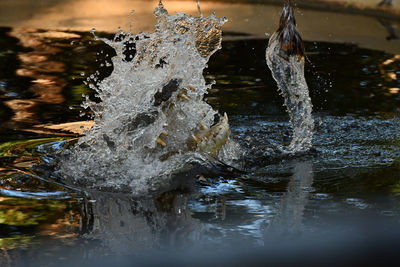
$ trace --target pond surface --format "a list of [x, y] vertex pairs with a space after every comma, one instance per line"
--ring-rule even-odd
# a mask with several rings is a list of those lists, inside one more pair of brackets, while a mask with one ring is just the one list
[[[260, 157], [271, 143], [287, 144], [290, 140], [290, 128], [283, 102], [265, 62], [266, 39], [235, 39], [239, 34], [225, 33], [222, 49], [212, 56], [204, 73], [208, 82], [217, 82], [205, 98], [214, 108], [229, 115], [233, 138], [245, 149], [256, 152], [246, 155], [246, 172], [235, 170], [228, 172], [203, 173], [203, 177], [193, 177], [166, 192], [137, 199], [130, 195], [90, 191], [70, 187], [47, 178], [46, 174], [32, 167], [35, 163], [46, 162], [48, 153], [61, 149], [65, 141], [78, 135], [65, 131], [52, 130], [38, 125], [80, 121], [82, 94], [95, 95], [83, 84], [87, 77], [98, 70], [102, 78], [108, 76], [113, 68], [106, 63], [113, 55], [113, 50], [96, 40], [88, 32], [54, 31], [2, 27], [0, 33], [0, 264], [24, 265], [30, 262], [43, 266], [64, 263], [75, 259], [95, 260], [122, 255], [131, 255], [174, 248], [199, 250], [229, 247], [239, 243], [256, 249], [277, 238], [289, 239], [310, 234], [322, 235], [335, 232], [345, 235], [356, 232], [372, 219], [398, 226], [400, 222], [400, 56], [382, 51], [365, 49], [351, 44], [306, 41], [306, 75], [314, 108], [315, 129], [314, 150], [308, 154], [291, 157]], [[98, 33], [104, 37], [113, 37], [107, 33]]]

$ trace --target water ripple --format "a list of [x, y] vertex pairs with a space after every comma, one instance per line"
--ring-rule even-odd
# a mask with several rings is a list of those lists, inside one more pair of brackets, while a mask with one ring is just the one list
[[22, 191], [6, 189], [0, 189], [0, 194], [4, 196], [21, 198], [34, 199], [38, 200], [49, 199], [57, 199], [59, 200], [68, 199], [72, 197], [65, 191], [43, 192], [34, 192]]

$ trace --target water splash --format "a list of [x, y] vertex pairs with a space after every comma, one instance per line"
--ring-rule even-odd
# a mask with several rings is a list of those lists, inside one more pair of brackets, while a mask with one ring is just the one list
[[72, 147], [61, 152], [55, 164], [58, 169], [57, 174], [67, 181], [87, 187], [120, 189], [124, 187], [135, 193], [145, 192], [157, 188], [175, 172], [185, 168], [194, 162], [203, 163], [213, 159], [229, 161], [237, 147], [229, 138], [229, 125], [226, 113], [216, 125], [214, 120], [219, 114], [202, 99], [211, 85], [205, 83], [202, 73], [210, 56], [221, 47], [222, 25], [226, 22], [226, 18], [217, 18], [214, 13], [208, 17], [195, 17], [180, 13], [170, 15], [160, 2], [154, 13], [157, 20], [154, 33], [143, 33], [133, 34], [120, 31], [115, 35], [114, 40], [100, 39], [116, 50], [116, 56], [111, 59], [114, 69], [111, 75], [102, 81], [97, 81], [95, 76], [89, 85], [96, 93], [101, 102], [95, 102], [86, 97], [83, 107], [93, 112], [94, 126]]
[[291, 1], [286, 0], [280, 20], [280, 24], [278, 29], [271, 37], [266, 52], [266, 58], [268, 66], [272, 72], [273, 77], [277, 83], [281, 94], [284, 98], [284, 104], [289, 115], [292, 129], [292, 140], [288, 147], [283, 148], [282, 151], [288, 153], [295, 153], [309, 150], [312, 146], [312, 142], [314, 125], [314, 121], [311, 114], [312, 110], [312, 106], [307, 84], [304, 75], [304, 47], [301, 37], [296, 28], [296, 22], [293, 9], [291, 5]]

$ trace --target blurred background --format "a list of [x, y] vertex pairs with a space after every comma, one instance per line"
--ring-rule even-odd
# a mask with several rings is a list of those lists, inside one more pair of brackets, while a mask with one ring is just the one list
[[[133, 31], [150, 31], [154, 24], [154, 18], [151, 14], [159, 1], [114, 0], [111, 5], [107, 0], [41, 0], [37, 1], [21, 0], [2, 0], [0, 4], [0, 26], [22, 27], [48, 29], [89, 31], [92, 27], [100, 31], [115, 32], [118, 27], [129, 31], [129, 24], [133, 22]], [[398, 52], [400, 46], [398, 42], [387, 42], [387, 39], [397, 39], [399, 34], [400, 6], [399, 1], [393, 0], [299, 0], [294, 3], [301, 9], [297, 9], [297, 17], [299, 28], [305, 40], [356, 43], [364, 47], [385, 49], [392, 52]], [[252, 34], [252, 38], [256, 37], [263, 38], [266, 32], [270, 34], [275, 30], [283, 1], [279, 0], [246, 0], [219, 1], [201, 1], [201, 9], [206, 15], [215, 10], [217, 16], [225, 16], [230, 20], [224, 27], [224, 31]], [[196, 1], [164, 1], [165, 6], [169, 12], [185, 12], [191, 14], [197, 14]], [[128, 14], [135, 9], [134, 16]]]

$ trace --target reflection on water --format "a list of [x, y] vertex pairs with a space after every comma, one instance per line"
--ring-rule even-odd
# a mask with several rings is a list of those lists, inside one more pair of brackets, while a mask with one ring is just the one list
[[187, 204], [187, 195], [177, 192], [169, 192], [161, 195], [153, 199], [137, 200], [130, 199], [128, 196], [113, 196], [98, 193], [94, 194], [90, 194], [89, 198], [81, 206], [82, 217], [81, 224], [82, 233], [86, 238], [100, 241], [105, 250], [110, 251], [107, 253], [128, 254], [136, 254], [145, 250], [157, 248], [162, 248], [167, 249], [172, 247], [179, 248], [192, 247], [201, 241], [204, 225], [198, 220], [193, 218]]
[[267, 237], [274, 236], [280, 238], [284, 236], [296, 234], [303, 232], [303, 227], [304, 211], [312, 190], [313, 176], [313, 166], [311, 161], [301, 161], [293, 163], [293, 174], [288, 182], [287, 191], [281, 198], [279, 207], [278, 208], [278, 213], [271, 222], [265, 233]]
[[[400, 62], [400, 55], [396, 55], [386, 60], [380, 64], [379, 65], [379, 70], [381, 74], [384, 78], [390, 85], [386, 88], [388, 92], [387, 93], [391, 95], [398, 95], [400, 91], [400, 87], [398, 83], [399, 79], [397, 78], [400, 77], [400, 73], [396, 67], [397, 63]], [[398, 111], [400, 111], [400, 107], [399, 106]]]
[[[0, 86], [0, 98], [4, 101], [0, 102], [0, 118], [4, 119], [0, 126], [4, 132], [8, 129], [29, 131], [41, 135], [53, 134], [47, 129], [33, 126], [45, 123], [55, 123], [68, 120], [68, 116], [72, 116], [76, 121], [76, 114], [80, 111], [68, 110], [68, 106], [78, 106], [82, 99], [82, 93], [89, 91], [81, 81], [86, 77], [80, 76], [88, 67], [81, 64], [82, 60], [92, 57], [96, 53], [91, 51], [83, 55], [87, 49], [85, 46], [88, 35], [84, 36], [72, 33], [53, 31], [45, 31], [30, 29], [18, 29], [2, 28], [0, 33], [3, 45], [0, 54], [1, 63]], [[71, 40], [79, 40], [77, 46], [71, 46]], [[108, 52], [108, 48], [103, 48], [104, 52]]]
[[[303, 219], [303, 213], [309, 197], [313, 176], [311, 163], [299, 161], [291, 164], [293, 173], [287, 186], [287, 192], [280, 197], [279, 204], [272, 200], [254, 198], [249, 195], [241, 200], [237, 197], [244, 196], [249, 193], [232, 184], [224, 187], [225, 182], [210, 180], [200, 192], [196, 189], [191, 193], [180, 191], [170, 191], [148, 199], [134, 199], [130, 196], [95, 192], [84, 195], [78, 192], [56, 191], [61, 188], [57, 185], [38, 180], [31, 176], [14, 174], [3, 174], [1, 194], [5, 196], [8, 189], [8, 197], [0, 198], [0, 204], [5, 213], [0, 213], [0, 222], [8, 227], [1, 242], [8, 245], [7, 249], [11, 255], [23, 247], [34, 249], [48, 246], [50, 242], [57, 246], [57, 250], [50, 254], [48, 258], [57, 257], [65, 243], [78, 244], [83, 241], [89, 242], [84, 253], [98, 255], [131, 255], [154, 249], [187, 248], [191, 249], [205, 247], [211, 244], [226, 247], [236, 244], [241, 233], [245, 234], [243, 241], [249, 242], [252, 246], [263, 243], [263, 225], [268, 224], [265, 234], [266, 239], [300, 232]], [[17, 188], [30, 193], [30, 197], [17, 192]], [[40, 194], [41, 190], [46, 190], [46, 193]], [[229, 239], [233, 243], [225, 243]], [[250, 216], [244, 216], [247, 212]], [[22, 237], [18, 232], [23, 233]]]
[[39, 122], [37, 110], [39, 105], [58, 105], [65, 101], [61, 93], [66, 84], [65, 80], [61, 75], [65, 70], [65, 65], [59, 61], [52, 60], [51, 57], [56, 55], [61, 50], [53, 46], [47, 44], [44, 40], [35, 35], [36, 30], [25, 29], [15, 30], [10, 32], [10, 37], [16, 37], [19, 41], [18, 45], [22, 46], [22, 50], [29, 50], [19, 52], [15, 55], [18, 59], [19, 65], [15, 72], [15, 74], [30, 81], [30, 88], [25, 88], [29, 93], [34, 95], [35, 97], [31, 99], [11, 99], [3, 102], [15, 113], [11, 119], [12, 125], [9, 125], [10, 128], [20, 128], [20, 123], [34, 124]]
[[[1, 229], [0, 248], [5, 257], [1, 257], [0, 266], [21, 266], [27, 263], [25, 258], [20, 256], [25, 250], [29, 250], [34, 255], [43, 249], [48, 252], [52, 252], [52, 246], [56, 245], [57, 247], [66, 246], [76, 243], [79, 224], [76, 215], [77, 208], [74, 204], [73, 195], [64, 188], [56, 185], [36, 178], [27, 173], [18, 170], [4, 169], [0, 169], [0, 175], [1, 179], [0, 192], [0, 221]], [[40, 257], [36, 257], [28, 256], [33, 260], [40, 262]], [[46, 262], [44, 258], [42, 263]]]

